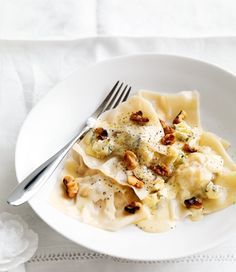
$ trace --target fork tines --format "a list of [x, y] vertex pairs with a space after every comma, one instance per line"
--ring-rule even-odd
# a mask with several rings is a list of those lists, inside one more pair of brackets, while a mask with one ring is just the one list
[[119, 104], [120, 103], [126, 101], [130, 93], [131, 89], [131, 87], [127, 85], [124, 86], [124, 85], [123, 81], [121, 84], [118, 80], [116, 83], [108, 94], [107, 96], [102, 103], [98, 108], [94, 114], [98, 116], [105, 111], [109, 110], [118, 106]]

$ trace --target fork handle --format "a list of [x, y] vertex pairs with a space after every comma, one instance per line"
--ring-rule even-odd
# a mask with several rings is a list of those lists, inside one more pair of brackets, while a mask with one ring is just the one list
[[7, 201], [9, 204], [17, 206], [22, 204], [29, 200], [46, 182], [50, 177], [68, 153], [72, 147], [77, 141], [82, 139], [92, 127], [88, 123], [83, 129], [80, 133], [64, 146], [63, 148], [37, 168], [20, 183], [16, 187], [12, 192], [9, 197]]

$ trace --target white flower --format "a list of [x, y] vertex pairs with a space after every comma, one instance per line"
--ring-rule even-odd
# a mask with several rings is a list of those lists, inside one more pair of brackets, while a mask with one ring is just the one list
[[0, 214], [0, 271], [5, 271], [10, 270], [18, 266], [23, 263], [24, 263], [32, 257], [36, 250], [38, 245], [38, 236], [35, 232], [28, 228], [28, 226], [23, 220], [20, 216], [4, 212]]

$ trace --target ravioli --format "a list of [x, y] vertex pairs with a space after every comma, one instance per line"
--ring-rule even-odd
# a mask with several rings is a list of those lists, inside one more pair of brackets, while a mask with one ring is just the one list
[[199, 108], [199, 95], [197, 91], [184, 91], [173, 94], [167, 94], [141, 90], [125, 102], [120, 104], [114, 109], [106, 112], [100, 116], [92, 130], [87, 134], [83, 140], [75, 144], [61, 174], [62, 179], [58, 181], [51, 202], [64, 212], [76, 217], [83, 222], [101, 228], [114, 231], [118, 230], [128, 225], [134, 224], [144, 231], [151, 232], [163, 232], [174, 228], [177, 222], [187, 217], [193, 220], [199, 220], [205, 215], [227, 207], [236, 201], [236, 165], [227, 152], [229, 143], [212, 133], [203, 130], [201, 126]]
[[[167, 147], [158, 144], [159, 140], [164, 136], [164, 132], [159, 120], [158, 116], [150, 103], [146, 100], [137, 96], [133, 96], [126, 102], [119, 105], [116, 109], [108, 111], [100, 117], [95, 127], [102, 127], [110, 134], [115, 134], [112, 140], [96, 141], [92, 147], [90, 142], [93, 141], [93, 135], [89, 134], [78, 144], [75, 144], [74, 149], [79, 154], [82, 156], [85, 163], [89, 168], [100, 170], [105, 175], [117, 181], [119, 184], [129, 186], [127, 183], [127, 175], [125, 167], [120, 158], [127, 149], [132, 150], [143, 154], [145, 155], [141, 157], [147, 162], [152, 159], [152, 157], [155, 152], [166, 154], [168, 153]], [[148, 125], [142, 126], [138, 126], [129, 119], [131, 112], [142, 111], [149, 120]], [[148, 194], [145, 189], [137, 190], [133, 188], [138, 196], [142, 199]], [[109, 152], [113, 152], [111, 157]]]
[[197, 91], [183, 91], [178, 93], [170, 94], [166, 94], [149, 91], [142, 90], [137, 93], [141, 96], [151, 102], [157, 113], [159, 117], [166, 121], [172, 121], [179, 112], [180, 110], [184, 110], [187, 114], [186, 118], [186, 122], [191, 126], [196, 126], [200, 127], [199, 99], [199, 95]]

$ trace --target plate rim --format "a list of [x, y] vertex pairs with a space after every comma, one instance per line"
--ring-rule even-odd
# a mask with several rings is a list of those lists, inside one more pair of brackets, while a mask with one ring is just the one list
[[[151, 53], [145, 52], [147, 53], [135, 54], [127, 54], [119, 56], [113, 57], [96, 62], [90, 65], [85, 68], [79, 68], [75, 70], [59, 82], [44, 95], [31, 109], [28, 113], [21, 126], [19, 130], [16, 142], [14, 159], [15, 169], [17, 184], [20, 183], [19, 173], [20, 171], [17, 167], [17, 160], [19, 145], [21, 138], [22, 131], [24, 130], [24, 126], [28, 119], [33, 113], [34, 111], [42, 101], [47, 99], [48, 94], [53, 92], [61, 84], [62, 84], [75, 74], [81, 71], [81, 72], [86, 73], [90, 69], [97, 68], [95, 67], [101, 65], [104, 63], [110, 63], [115, 62], [121, 60], [125, 60], [134, 58], [155, 57], [172, 58], [195, 62], [201, 65], [204, 65], [210, 67], [226, 74], [236, 80], [236, 75], [233, 73], [215, 64], [204, 61], [200, 59], [173, 54], [165, 54]], [[121, 254], [115, 254], [106, 252], [99, 248], [88, 246], [82, 242], [76, 242], [70, 238], [67, 234], [63, 233], [57, 229], [50, 223], [43, 218], [42, 214], [39, 214], [31, 200], [27, 201], [31, 207], [38, 216], [51, 228], [55, 231], [60, 234], [67, 239], [88, 249], [92, 250], [96, 252], [117, 258], [130, 261], [149, 262], [154, 262], [170, 260], [175, 260], [186, 257], [203, 252], [207, 250], [215, 247], [230, 239], [234, 233], [227, 233], [222, 237], [219, 238], [216, 242], [212, 241], [211, 243], [205, 246], [199, 247], [196, 251], [194, 249], [186, 254], [182, 255], [180, 254], [175, 256], [158, 258], [148, 258], [146, 257], [142, 258], [133, 256], [133, 258], [125, 257]]]

